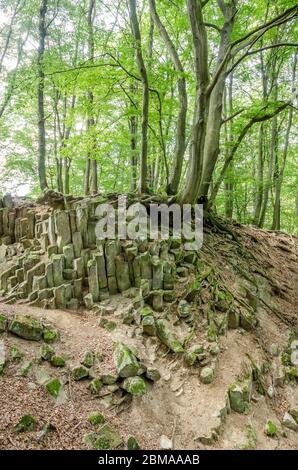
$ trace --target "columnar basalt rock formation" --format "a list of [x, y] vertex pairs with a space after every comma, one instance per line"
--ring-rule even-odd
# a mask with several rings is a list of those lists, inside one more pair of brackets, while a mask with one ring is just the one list
[[[138, 241], [113, 239], [101, 240], [96, 238], [95, 227], [98, 219], [95, 214], [98, 205], [107, 201], [101, 196], [72, 201], [65, 210], [51, 208], [46, 206], [22, 207], [14, 206], [12, 198], [4, 198], [0, 212], [0, 256], [9, 263], [9, 267], [0, 273], [0, 293], [6, 302], [13, 302], [21, 299], [33, 305], [37, 305], [47, 308], [63, 308], [76, 309], [82, 304], [89, 308], [112, 295], [124, 292], [131, 288], [137, 288], [143, 299], [157, 311], [163, 310], [164, 302], [171, 302], [174, 298], [174, 292], [178, 268], [180, 276], [187, 276], [193, 269], [197, 254], [184, 251], [183, 246], [178, 240], [155, 241], [143, 240]], [[191, 254], [192, 262], [188, 262]]]

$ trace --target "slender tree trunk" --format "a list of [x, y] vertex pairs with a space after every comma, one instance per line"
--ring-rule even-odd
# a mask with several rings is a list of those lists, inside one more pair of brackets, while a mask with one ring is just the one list
[[[93, 93], [90, 89], [88, 92], [88, 110], [87, 127], [87, 131], [89, 135], [91, 134], [92, 145], [88, 144], [88, 148], [87, 155], [85, 172], [84, 191], [86, 195], [91, 193], [96, 194], [98, 190], [97, 162], [95, 153], [96, 145], [94, 131], [95, 133], [95, 121], [93, 115], [93, 109], [94, 98]], [[95, 0], [89, 0], [89, 4], [87, 17], [88, 31], [88, 58], [90, 63], [94, 63], [94, 30], [93, 26], [95, 5]]]
[[[232, 219], [233, 215], [233, 211], [234, 193], [233, 195], [234, 187], [233, 180], [234, 176], [233, 167], [233, 161], [229, 166], [225, 180], [225, 215], [227, 219]], [[227, 104], [225, 114], [231, 116], [233, 115], [233, 98], [232, 94], [233, 88], [233, 74], [231, 73], [229, 78], [228, 89], [228, 103], [227, 103], [225, 98], [225, 105]], [[225, 123], [226, 149], [226, 160], [228, 157], [228, 142], [230, 146], [234, 140], [233, 131], [233, 123], [232, 118], [229, 123]], [[213, 188], [211, 186], [211, 194]]]
[[129, 122], [130, 132], [131, 136], [130, 141], [131, 146], [130, 144], [131, 158], [130, 156], [131, 164], [131, 192], [132, 190], [134, 192], [137, 188], [137, 156], [136, 152], [137, 148], [137, 116], [134, 115], [130, 117]]
[[177, 123], [176, 140], [173, 165], [173, 169], [169, 184], [167, 188], [167, 194], [175, 194], [177, 193], [181, 177], [183, 161], [186, 145], [186, 126], [187, 104], [187, 100], [186, 81], [184, 75], [184, 69], [176, 49], [166, 29], [161, 21], [157, 12], [155, 0], [149, 0], [150, 9], [152, 17], [156, 25], [160, 35], [164, 41], [175, 69], [178, 73], [178, 93], [179, 107]]
[[45, 41], [47, 29], [46, 22], [47, 4], [47, 0], [41, 0], [39, 14], [39, 42], [37, 58], [38, 82], [37, 90], [38, 112], [38, 172], [40, 188], [42, 191], [47, 188], [46, 167], [46, 147], [45, 124], [44, 101], [44, 85], [45, 77], [43, 67], [43, 63], [45, 47]]
[[133, 35], [135, 40], [136, 56], [137, 63], [142, 82], [143, 93], [142, 94], [142, 110], [141, 133], [141, 142], [140, 165], [140, 169], [139, 192], [147, 192], [147, 165], [148, 143], [148, 133], [149, 111], [149, 86], [147, 73], [143, 57], [141, 43], [141, 37], [139, 25], [136, 8], [136, 0], [129, 0], [129, 7], [131, 27]]
[[[288, 152], [291, 131], [293, 120], [293, 107], [290, 107], [288, 116], [288, 120], [285, 137], [284, 147], [283, 149], [281, 166], [277, 175], [275, 186], [275, 196], [273, 212], [272, 230], [280, 230], [281, 224], [281, 192], [284, 174]], [[292, 93], [294, 96], [296, 85], [296, 70], [298, 54], [296, 50], [293, 61], [292, 76]]]
[[264, 124], [262, 123], [259, 128], [258, 149], [257, 171], [256, 186], [256, 193], [255, 206], [253, 224], [257, 225], [259, 220], [263, 199], [264, 174], [264, 148], [265, 144], [264, 135]]

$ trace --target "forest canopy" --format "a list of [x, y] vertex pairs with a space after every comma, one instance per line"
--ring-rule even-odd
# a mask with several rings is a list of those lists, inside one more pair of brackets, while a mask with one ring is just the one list
[[295, 233], [298, 213], [298, 118], [297, 109], [298, 3], [290, 0], [0, 0], [0, 134], [0, 191], [36, 196], [47, 187], [66, 194], [91, 195], [100, 192], [119, 192], [164, 193], [186, 203], [202, 201], [218, 213], [243, 223]]

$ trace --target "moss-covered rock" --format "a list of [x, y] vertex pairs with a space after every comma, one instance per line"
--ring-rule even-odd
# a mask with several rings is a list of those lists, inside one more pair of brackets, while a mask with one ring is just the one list
[[105, 385], [112, 385], [116, 383], [118, 379], [118, 376], [115, 374], [102, 374], [101, 377], [102, 383]]
[[231, 385], [229, 388], [229, 396], [231, 409], [235, 411], [240, 413], [244, 413], [248, 409], [249, 403], [251, 399], [252, 387], [252, 381], [250, 377], [244, 380]]
[[103, 386], [103, 382], [99, 378], [95, 378], [89, 383], [88, 387], [91, 393], [91, 394], [95, 395], [99, 393]]
[[13, 361], [18, 362], [23, 358], [24, 354], [21, 352], [19, 350], [16, 346], [11, 346], [10, 351], [10, 356]]
[[117, 342], [114, 347], [114, 361], [116, 369], [120, 377], [126, 378], [127, 377], [132, 377], [137, 375], [140, 369], [140, 365], [137, 359], [131, 350], [127, 346], [120, 342]]
[[122, 438], [117, 432], [113, 430], [111, 426], [106, 424], [97, 432], [89, 433], [84, 436], [84, 442], [91, 447], [97, 450], [110, 450], [115, 449], [122, 444]]
[[64, 367], [65, 365], [65, 359], [61, 356], [57, 355], [53, 355], [55, 356], [52, 356], [50, 361], [52, 366], [57, 367]]
[[217, 329], [214, 323], [212, 323], [208, 326], [207, 331], [207, 338], [209, 342], [216, 342], [217, 340]]
[[58, 340], [59, 338], [59, 334], [58, 330], [52, 328], [48, 328], [43, 331], [43, 338], [46, 343], [52, 343]]
[[140, 450], [140, 447], [137, 441], [133, 436], [129, 436], [127, 443], [127, 450]]
[[146, 393], [146, 386], [145, 382], [143, 378], [139, 376], [135, 376], [137, 377], [129, 377], [127, 378], [123, 381], [122, 388], [132, 395], [137, 396], [138, 396], [142, 395]]
[[80, 365], [75, 367], [72, 369], [72, 376], [75, 381], [78, 381], [89, 377], [89, 369], [84, 366]]
[[20, 368], [19, 375], [24, 376], [22, 377], [27, 377], [31, 373], [33, 365], [31, 361], [25, 361], [21, 366]]
[[156, 335], [156, 331], [155, 320], [153, 316], [150, 316], [148, 315], [144, 317], [142, 321], [142, 326], [143, 334], [150, 336], [154, 336]]
[[105, 419], [103, 415], [98, 411], [96, 411], [89, 415], [88, 418], [89, 423], [93, 425], [94, 426], [98, 426], [96, 425], [103, 424], [105, 421]]
[[49, 394], [55, 398], [57, 398], [62, 388], [62, 384], [58, 378], [53, 378], [46, 384], [46, 388]]
[[191, 366], [195, 365], [195, 364], [198, 360], [200, 356], [200, 355], [204, 353], [204, 348], [203, 346], [199, 344], [195, 344], [189, 349], [185, 352], [184, 359], [186, 365]]
[[18, 433], [23, 432], [27, 432], [34, 431], [36, 427], [36, 422], [33, 416], [29, 415], [25, 415], [21, 417], [19, 421], [15, 426], [14, 428], [14, 432]]
[[12, 333], [22, 338], [27, 340], [38, 341], [42, 338], [43, 329], [42, 324], [37, 320], [28, 315], [16, 315], [14, 319], [11, 322], [8, 329]]
[[213, 368], [209, 367], [203, 367], [200, 373], [200, 379], [203, 384], [210, 384], [214, 379], [214, 372]]
[[160, 380], [161, 376], [160, 372], [157, 369], [153, 368], [147, 368], [146, 371], [146, 378], [154, 382], [156, 382]]
[[94, 356], [93, 352], [89, 351], [85, 352], [84, 356], [81, 362], [81, 364], [88, 368], [91, 368], [93, 366], [94, 362]]
[[183, 353], [184, 349], [182, 344], [176, 336], [171, 330], [166, 321], [162, 319], [158, 319], [156, 323], [157, 334], [160, 340], [171, 350], [176, 353]]
[[55, 354], [55, 352], [54, 348], [47, 344], [43, 344], [41, 348], [41, 352], [40, 355], [41, 359], [42, 359], [46, 361], [50, 361], [51, 359]]
[[0, 333], [4, 332], [6, 330], [8, 323], [6, 316], [2, 314], [0, 314]]
[[254, 312], [249, 310], [241, 309], [240, 320], [240, 326], [244, 329], [249, 331], [255, 327], [257, 323], [256, 317]]
[[265, 434], [270, 437], [275, 437], [277, 434], [277, 426], [271, 420], [267, 420], [265, 427]]

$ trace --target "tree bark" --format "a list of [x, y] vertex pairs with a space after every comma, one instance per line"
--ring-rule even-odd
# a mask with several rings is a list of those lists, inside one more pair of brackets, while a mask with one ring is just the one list
[[142, 93], [142, 110], [141, 133], [141, 141], [140, 164], [140, 169], [139, 192], [147, 192], [147, 165], [148, 143], [148, 133], [149, 111], [149, 86], [147, 73], [142, 53], [141, 38], [139, 25], [136, 8], [136, 0], [128, 0], [129, 7], [131, 28], [135, 41], [136, 55], [136, 59], [142, 83], [143, 92]]
[[46, 22], [46, 16], [48, 3], [47, 0], [41, 0], [39, 14], [39, 43], [37, 57], [38, 81], [37, 91], [38, 111], [38, 172], [40, 188], [42, 191], [47, 188], [46, 167], [46, 147], [45, 124], [44, 101], [44, 83], [45, 77], [43, 67], [43, 63], [45, 48], [45, 41], [47, 29]]

